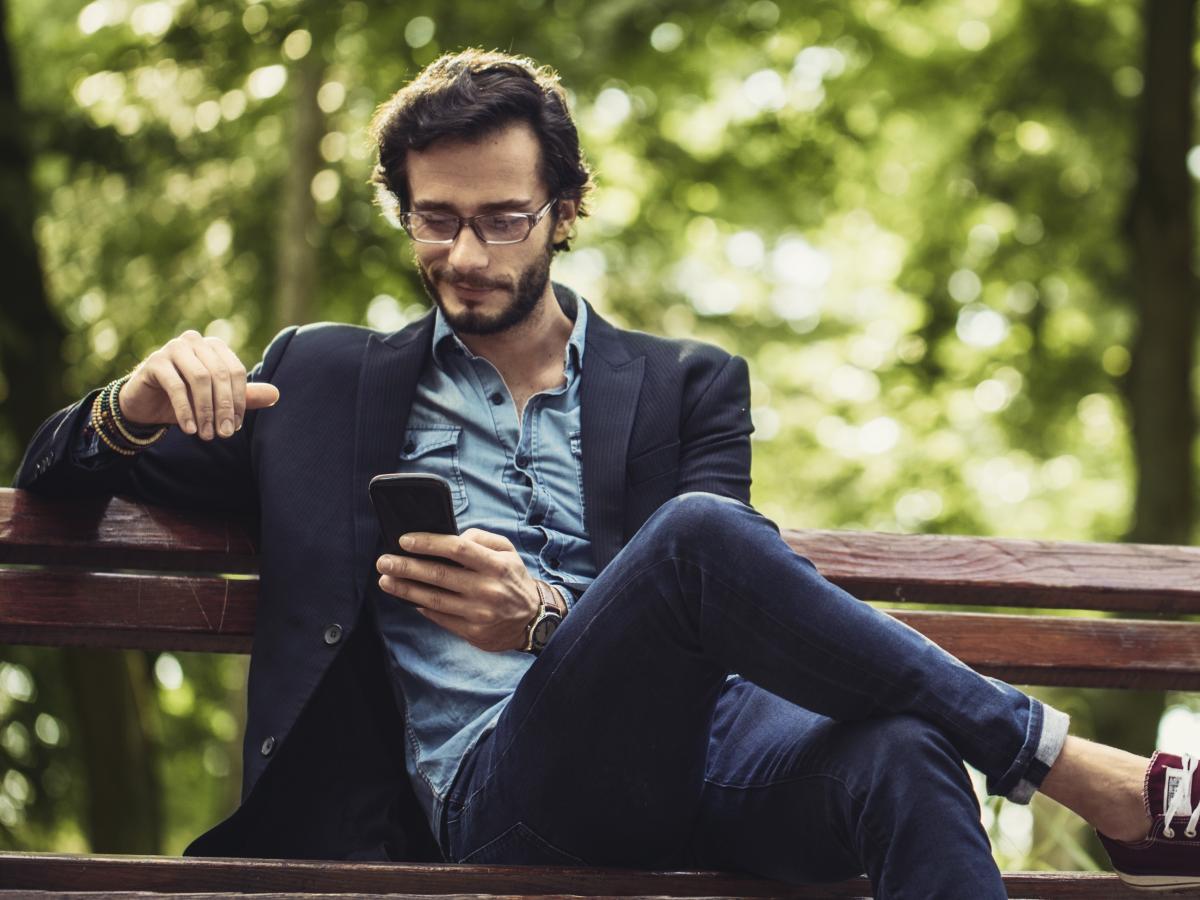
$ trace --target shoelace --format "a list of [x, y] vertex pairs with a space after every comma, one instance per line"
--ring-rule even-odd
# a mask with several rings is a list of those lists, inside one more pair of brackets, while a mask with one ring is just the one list
[[[1181, 789], [1175, 792], [1165, 812], [1165, 822], [1163, 830], [1163, 836], [1169, 839], [1175, 837], [1175, 832], [1170, 823], [1182, 806], [1185, 791]], [[1200, 759], [1185, 753], [1182, 757], [1182, 767], [1188, 788], [1192, 783], [1192, 775], [1197, 768]], [[1195, 838], [1197, 834], [1197, 825], [1200, 820], [1200, 802], [1193, 809], [1184, 832], [1186, 838]]]

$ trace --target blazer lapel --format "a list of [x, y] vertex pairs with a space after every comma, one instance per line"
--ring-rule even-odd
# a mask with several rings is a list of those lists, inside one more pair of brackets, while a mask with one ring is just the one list
[[630, 436], [642, 386], [645, 358], [631, 356], [615, 328], [595, 313], [589, 304], [581, 393], [581, 432], [585, 521], [597, 570], [602, 570], [620, 550], [623, 538], [623, 511], [625, 507], [625, 476]]
[[430, 314], [389, 337], [374, 334], [368, 339], [360, 372], [356, 414], [355, 460], [353, 482], [356, 587], [360, 596], [374, 570], [372, 565], [379, 534], [378, 524], [369, 500], [368, 485], [373, 475], [395, 470], [419, 378], [430, 353], [434, 316]]

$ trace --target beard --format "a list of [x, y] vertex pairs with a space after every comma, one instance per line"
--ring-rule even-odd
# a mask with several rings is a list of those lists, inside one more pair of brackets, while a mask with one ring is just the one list
[[[519, 273], [514, 283], [511, 279], [495, 280], [473, 279], [459, 274], [447, 265], [427, 269], [418, 258], [416, 262], [419, 275], [429, 297], [441, 311], [448, 325], [458, 334], [485, 336], [497, 334], [514, 328], [525, 322], [536, 309], [547, 287], [552, 253], [548, 242], [543, 254]], [[460, 285], [467, 288], [500, 290], [509, 294], [510, 298], [502, 308], [491, 313], [470, 309], [455, 313], [448, 310], [438, 284]]]

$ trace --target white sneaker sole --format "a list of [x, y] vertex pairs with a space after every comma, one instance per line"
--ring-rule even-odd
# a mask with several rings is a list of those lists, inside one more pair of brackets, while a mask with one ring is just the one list
[[1200, 887], [1200, 875], [1134, 875], [1118, 872], [1119, 877], [1126, 883], [1134, 887], [1148, 890], [1169, 891]]

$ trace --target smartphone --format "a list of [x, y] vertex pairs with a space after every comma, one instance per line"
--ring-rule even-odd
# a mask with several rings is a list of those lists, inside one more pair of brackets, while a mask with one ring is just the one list
[[411, 532], [427, 532], [455, 535], [459, 533], [453, 510], [450, 485], [444, 478], [431, 474], [395, 473], [376, 475], [369, 483], [369, 495], [378, 517], [388, 553], [433, 560], [452, 565], [458, 564], [444, 558], [412, 553], [403, 550], [398, 543], [401, 535]]

